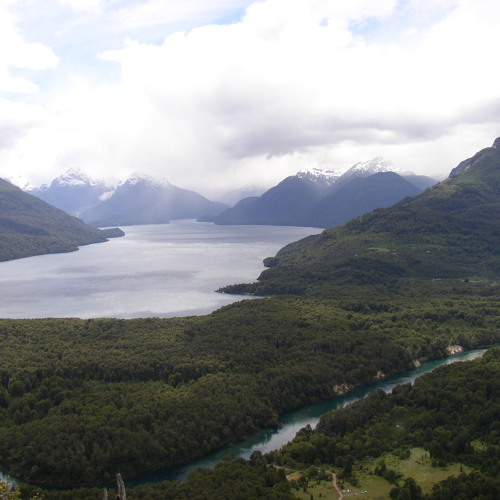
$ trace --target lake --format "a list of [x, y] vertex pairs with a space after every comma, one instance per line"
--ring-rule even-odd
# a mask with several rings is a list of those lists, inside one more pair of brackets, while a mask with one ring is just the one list
[[0, 318], [78, 317], [83, 318], [108, 317], [126, 318], [143, 317], [168, 317], [206, 314], [243, 297], [216, 293], [216, 289], [230, 284], [255, 281], [264, 268], [262, 261], [265, 257], [272, 256], [284, 245], [312, 234], [318, 234], [322, 229], [284, 226], [220, 226], [210, 223], [198, 223], [193, 220], [181, 220], [168, 224], [121, 227], [127, 235], [106, 242], [82, 247], [76, 252], [44, 255], [0, 263]]

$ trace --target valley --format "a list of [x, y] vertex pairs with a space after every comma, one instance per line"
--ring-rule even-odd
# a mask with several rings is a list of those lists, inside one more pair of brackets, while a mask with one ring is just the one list
[[[267, 267], [257, 282], [226, 287], [221, 291], [268, 296], [229, 304], [208, 315], [181, 318], [0, 320], [0, 344], [4, 356], [0, 373], [0, 454], [2, 467], [15, 476], [38, 485], [77, 488], [109, 483], [118, 471], [126, 480], [143, 473], [177, 466], [239, 441], [265, 427], [277, 427], [282, 414], [404, 372], [425, 361], [445, 358], [456, 345], [466, 350], [499, 344], [499, 238], [500, 151], [497, 142], [463, 162], [450, 178], [420, 194], [286, 246], [266, 262]], [[391, 483], [384, 498], [456, 499], [455, 491], [481, 489], [487, 499], [496, 497], [498, 467], [498, 352], [494, 348], [480, 360], [444, 368], [395, 390], [393, 395], [377, 392], [355, 404], [322, 417], [316, 430], [305, 427], [287, 447], [269, 454], [253, 453], [248, 460], [225, 461], [212, 470], [195, 471], [185, 483], [165, 482], [130, 489], [129, 498], [295, 498], [294, 490], [307, 493], [320, 468], [334, 470], [339, 480], [351, 487], [371, 474]], [[458, 477], [437, 476], [433, 484], [420, 485], [392, 460], [409, 460], [417, 450], [423, 450], [439, 468], [459, 462]], [[96, 490], [85, 488], [42, 493], [48, 498], [95, 498]], [[284, 467], [299, 472], [295, 483], [286, 479]], [[22, 486], [27, 498], [38, 490]]]

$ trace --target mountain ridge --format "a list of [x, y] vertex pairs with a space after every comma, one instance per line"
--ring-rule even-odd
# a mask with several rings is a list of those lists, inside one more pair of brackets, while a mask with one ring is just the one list
[[107, 237], [119, 236], [124, 234], [120, 230], [116, 229], [107, 233], [87, 225], [82, 221], [32, 195], [26, 193], [6, 180], [0, 179], [0, 261], [10, 260], [37, 255], [52, 253], [68, 252], [78, 250], [79, 246], [107, 241]]
[[419, 281], [420, 294], [434, 288], [455, 287], [465, 284], [497, 282], [500, 275], [500, 263], [497, 250], [500, 246], [500, 148], [492, 147], [483, 149], [471, 158], [468, 167], [456, 173], [455, 169], [449, 178], [413, 197], [404, 199], [391, 207], [376, 210], [352, 220], [345, 225], [325, 230], [321, 234], [291, 244], [281, 249], [275, 257], [266, 259], [265, 264], [271, 268], [263, 272], [256, 283], [227, 288], [221, 291], [236, 291], [261, 295], [291, 293], [297, 294], [356, 293], [362, 288], [366, 294], [368, 288], [374, 293], [385, 293], [389, 290], [399, 293], [416, 293], [412, 283]]
[[228, 207], [220, 202], [213, 202], [193, 191], [180, 188], [165, 180], [158, 179], [148, 176], [135, 175], [118, 185], [112, 196], [97, 205], [82, 212], [79, 217], [89, 224], [101, 227], [116, 225], [158, 224], [167, 223], [172, 219], [190, 219], [197, 218], [206, 214], [216, 215]]
[[63, 174], [56, 178], [48, 185], [44, 184], [38, 188], [32, 188], [25, 191], [62, 210], [72, 215], [78, 216], [80, 212], [98, 203], [112, 192], [113, 188], [109, 186], [103, 181], [90, 178], [81, 170], [77, 168], [71, 168]]
[[[360, 215], [376, 208], [389, 206], [405, 197], [416, 194], [433, 183], [433, 179], [408, 173], [403, 177], [391, 162], [378, 157], [371, 160], [357, 163], [341, 175], [335, 172], [316, 169], [298, 172], [296, 175], [288, 177], [260, 196], [244, 199], [217, 216], [200, 219], [200, 220], [224, 224], [288, 225], [325, 228], [344, 223], [353, 217]], [[392, 172], [393, 176], [388, 176], [386, 185], [373, 178], [373, 182], [352, 182], [358, 179], [364, 179], [385, 172]]]

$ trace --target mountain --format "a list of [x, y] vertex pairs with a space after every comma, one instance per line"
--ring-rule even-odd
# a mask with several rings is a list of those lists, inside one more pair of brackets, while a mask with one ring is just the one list
[[411, 174], [410, 173], [406, 173], [402, 175], [403, 178], [421, 190], [424, 190], [436, 184], [438, 180], [434, 178], [428, 176]]
[[303, 179], [309, 182], [314, 185], [316, 185], [319, 190], [327, 190], [336, 183], [341, 176], [337, 172], [330, 170], [323, 170], [316, 168], [311, 168], [313, 169], [298, 172], [296, 175], [299, 179]]
[[428, 294], [435, 290], [466, 290], [472, 287], [496, 288], [500, 273], [500, 140], [496, 140], [493, 147], [483, 149], [453, 170], [449, 178], [412, 198], [406, 198], [389, 208], [379, 209], [352, 220], [343, 226], [333, 228], [285, 247], [276, 256], [265, 261], [270, 268], [262, 273], [258, 283], [238, 286], [224, 290], [261, 294], [291, 293], [300, 294], [356, 294], [363, 287], [363, 294], [370, 293]]
[[[318, 202], [309, 215], [309, 225], [317, 227], [331, 227], [343, 224], [354, 218], [377, 208], [389, 207], [407, 196], [414, 196], [422, 191], [396, 173], [385, 171], [366, 176], [352, 177], [343, 184], [340, 188], [332, 190], [322, 199]], [[337, 187], [336, 183], [333, 188]]]
[[75, 251], [79, 246], [107, 241], [106, 236], [120, 235], [124, 234], [120, 230], [116, 230], [112, 233], [106, 233], [90, 226], [41, 200], [36, 197], [24, 192], [19, 188], [0, 178], [0, 261], [4, 261], [41, 254]]
[[259, 197], [251, 197], [243, 199], [233, 207], [228, 209], [219, 215], [210, 219], [217, 224], [283, 225], [308, 226], [308, 214], [320, 200], [325, 192], [338, 177], [325, 172], [317, 171], [300, 172], [296, 175], [288, 177]]
[[261, 187], [255, 186], [251, 186], [241, 189], [237, 189], [229, 191], [222, 195], [218, 197], [216, 201], [220, 202], [231, 207], [240, 201], [245, 198], [252, 197], [256, 197], [261, 195], [267, 190]]
[[77, 215], [82, 211], [99, 203], [103, 198], [112, 193], [113, 189], [105, 184], [103, 181], [98, 181], [91, 179], [79, 169], [70, 169], [64, 174], [53, 180], [49, 186], [43, 184], [42, 187], [26, 190], [31, 194], [73, 215]]
[[404, 173], [395, 167], [393, 163], [381, 157], [376, 157], [370, 160], [359, 162], [351, 167], [338, 178], [333, 189], [338, 189], [346, 183], [355, 178], [361, 178], [368, 177], [381, 172], [394, 172], [401, 175]]
[[388, 172], [396, 173], [419, 189], [421, 191], [437, 183], [436, 179], [426, 176], [420, 175], [416, 175], [410, 172], [405, 172], [395, 167], [393, 163], [380, 157], [376, 157], [371, 160], [357, 163], [340, 176], [335, 185], [331, 187], [331, 192], [338, 190], [348, 182], [356, 178], [366, 178], [379, 173]]
[[[332, 171], [323, 171], [316, 169], [288, 177], [280, 183], [259, 197], [251, 197], [244, 199], [218, 216], [204, 219], [213, 221], [217, 224], [255, 224], [327, 227], [342, 224], [354, 217], [368, 212], [376, 208], [389, 206], [407, 196], [415, 195], [435, 181], [427, 177], [411, 175], [403, 177], [393, 172], [395, 168], [391, 163], [379, 157], [369, 161], [357, 163], [341, 176]], [[389, 171], [389, 175], [380, 175]]]
[[89, 224], [102, 227], [114, 225], [126, 225], [166, 223], [173, 219], [182, 219], [197, 218], [206, 214], [217, 215], [228, 207], [222, 203], [210, 201], [197, 193], [177, 187], [166, 181], [162, 181], [146, 176], [135, 176], [120, 184], [110, 198], [87, 210], [83, 211], [80, 215], [81, 219]]

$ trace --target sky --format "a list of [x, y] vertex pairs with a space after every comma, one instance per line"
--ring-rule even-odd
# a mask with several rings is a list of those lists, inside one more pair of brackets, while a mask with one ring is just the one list
[[90, 176], [116, 182], [135, 174], [152, 175], [212, 197], [232, 189], [251, 185], [269, 187], [301, 170], [314, 168], [343, 171], [358, 162], [382, 156], [403, 170], [436, 177], [447, 175], [459, 162], [492, 143], [500, 134], [500, 1], [494, 0], [10, 0], [0, 0], [0, 176], [39, 186], [75, 167]]

